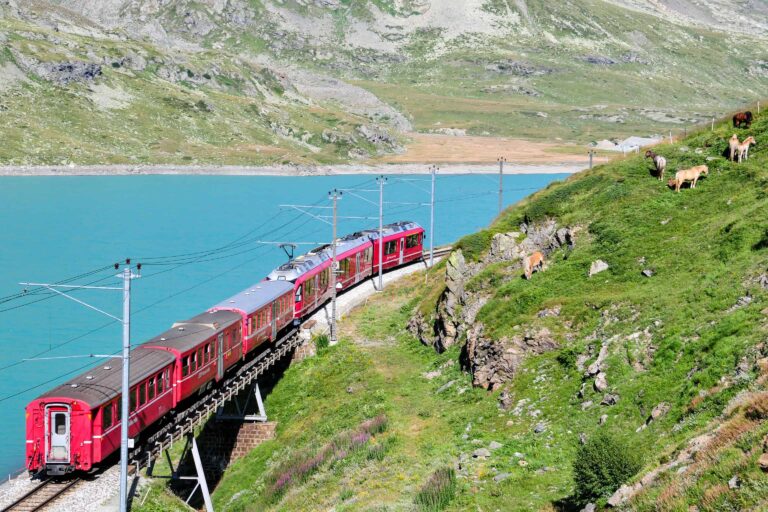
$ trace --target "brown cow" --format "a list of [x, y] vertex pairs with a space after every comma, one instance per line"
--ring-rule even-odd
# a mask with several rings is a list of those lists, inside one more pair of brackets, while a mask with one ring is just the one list
[[536, 271], [542, 271], [545, 263], [545, 259], [543, 253], [539, 251], [537, 251], [532, 254], [524, 258], [523, 262], [525, 278], [530, 280], [532, 275]]

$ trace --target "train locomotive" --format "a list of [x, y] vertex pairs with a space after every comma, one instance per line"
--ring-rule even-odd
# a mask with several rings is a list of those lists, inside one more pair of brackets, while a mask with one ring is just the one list
[[[273, 342], [331, 299], [332, 248], [327, 244], [295, 258], [271, 272], [266, 278], [234, 296], [187, 320], [176, 322], [170, 329], [132, 349], [130, 366], [129, 437], [135, 438], [195, 397], [205, 393], [223, 379], [231, 370], [250, 358], [261, 345]], [[120, 449], [120, 440], [122, 359], [112, 359], [90, 369], [32, 400], [26, 407], [26, 467], [33, 474], [45, 471], [49, 476], [89, 470]], [[415, 222], [398, 222], [384, 227], [380, 244], [378, 230], [365, 230], [337, 239], [337, 289], [339, 293], [369, 278], [377, 272], [380, 260], [385, 271], [422, 259], [424, 229]]]

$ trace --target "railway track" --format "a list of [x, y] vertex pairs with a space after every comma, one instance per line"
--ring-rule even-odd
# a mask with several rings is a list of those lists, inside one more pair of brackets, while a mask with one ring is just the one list
[[81, 480], [78, 478], [63, 480], [48, 478], [40, 484], [20, 497], [10, 505], [3, 509], [2, 512], [32, 512], [42, 510], [77, 485]]

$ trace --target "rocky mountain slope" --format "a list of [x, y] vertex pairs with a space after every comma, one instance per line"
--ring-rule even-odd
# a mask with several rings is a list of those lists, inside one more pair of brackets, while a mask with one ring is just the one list
[[768, 79], [765, 6], [761, 2], [718, 3], [575, 0], [555, 3], [538, 0], [379, 0], [358, 3], [335, 0], [33, 0], [0, 2], [0, 38], [5, 49], [0, 56], [0, 100], [4, 115], [2, 161], [7, 163], [114, 162], [233, 163], [332, 162], [400, 151], [409, 130], [579, 141], [637, 133], [677, 131], [759, 97]]

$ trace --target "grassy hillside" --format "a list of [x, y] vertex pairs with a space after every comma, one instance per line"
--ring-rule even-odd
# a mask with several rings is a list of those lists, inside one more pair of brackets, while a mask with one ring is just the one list
[[[471, 387], [472, 377], [460, 370], [458, 346], [438, 355], [405, 332], [404, 326], [415, 310], [431, 311], [443, 287], [444, 264], [394, 285], [343, 322], [343, 343], [290, 368], [269, 396], [266, 405], [279, 424], [277, 439], [260, 447], [229, 469], [214, 496], [218, 510], [418, 510], [417, 497], [436, 469], [455, 468], [456, 490], [445, 510], [569, 510], [574, 490], [572, 464], [583, 436], [589, 439], [600, 431], [611, 433], [639, 456], [643, 468], [628, 484], [655, 470], [659, 473], [623, 509], [642, 510], [764, 510], [768, 505], [768, 488], [757, 464], [768, 429], [766, 318], [768, 253], [768, 116], [763, 116], [739, 135], [755, 134], [758, 143], [748, 164], [728, 163], [721, 155], [733, 130], [725, 122], [676, 144], [657, 147], [672, 170], [706, 162], [712, 171], [695, 188], [675, 193], [649, 174], [649, 162], [637, 155], [573, 176], [508, 209], [489, 229], [459, 241], [468, 260], [481, 259], [494, 233], [516, 230], [519, 223], [554, 218], [562, 225], [581, 226], [573, 250], [554, 252], [546, 271], [523, 281], [514, 261], [489, 265], [467, 285], [490, 297], [476, 319], [497, 344], [524, 330], [548, 327], [561, 348], [528, 359], [501, 391], [488, 392]], [[345, 456], [324, 462], [277, 494], [267, 492], [286, 466], [307, 460], [378, 415], [387, 416], [388, 428]], [[619, 396], [616, 405], [599, 405], [604, 397], [576, 367], [594, 362], [602, 342], [606, 344], [607, 393]], [[590, 263], [601, 258], [611, 266], [607, 271], [587, 278]], [[158, 486], [146, 503], [162, 502], [164, 493]], [[649, 422], [651, 411], [662, 403], [669, 409]], [[560, 315], [539, 315], [560, 306]], [[502, 395], [511, 407], [499, 409]], [[687, 460], [691, 447], [702, 448]], [[641, 270], [653, 270], [652, 278], [643, 276]]]

